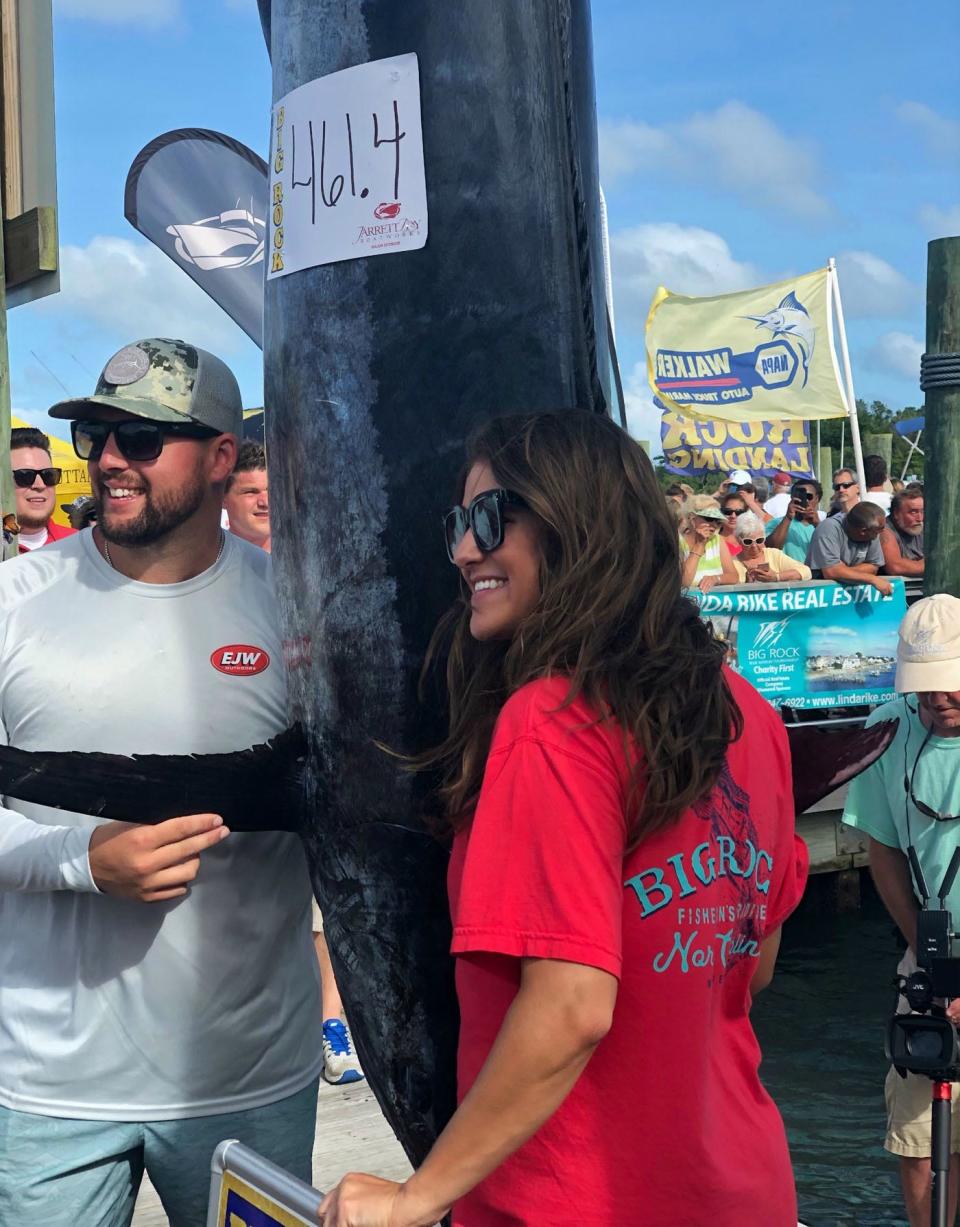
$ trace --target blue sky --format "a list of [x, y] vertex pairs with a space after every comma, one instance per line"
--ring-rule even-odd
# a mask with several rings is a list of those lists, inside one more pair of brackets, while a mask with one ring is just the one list
[[[927, 0], [921, 21], [890, 1], [813, 0], [800, 10], [691, 0], [684, 5], [592, 0], [602, 176], [609, 209], [618, 340], [633, 429], [641, 438], [657, 437], [642, 368], [644, 318], [657, 283], [688, 294], [721, 293], [788, 277], [838, 259], [857, 395], [899, 407], [920, 402], [917, 376], [924, 329], [926, 240], [960, 232], [960, 106], [954, 60], [960, 41], [960, 9], [953, 0]], [[218, 128], [266, 154], [271, 78], [254, 0], [54, 0], [55, 56], [62, 292], [9, 313], [13, 410], [39, 422], [54, 399], [89, 391], [107, 357], [131, 338], [152, 334], [183, 335], [223, 356], [236, 369], [247, 405], [262, 403], [260, 352], [185, 275], [130, 228], [123, 216], [123, 187], [129, 163], [144, 144], [166, 130], [188, 126]]]

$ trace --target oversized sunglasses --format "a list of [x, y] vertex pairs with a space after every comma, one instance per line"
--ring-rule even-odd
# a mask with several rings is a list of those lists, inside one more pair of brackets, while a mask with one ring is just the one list
[[745, 507], [739, 509], [724, 507], [722, 509], [724, 517], [736, 516], [738, 517], [744, 514], [746, 514], [749, 509]]
[[851, 481], [847, 482], [833, 483], [833, 490], [837, 492], [848, 489], [857, 483]]
[[32, 487], [39, 475], [45, 487], [54, 487], [60, 483], [62, 476], [62, 469], [58, 467], [46, 467], [41, 469], [27, 468], [18, 468], [13, 470], [13, 478], [16, 486], [24, 489]]
[[443, 519], [445, 542], [448, 557], [451, 562], [455, 562], [455, 553], [468, 531], [472, 531], [478, 550], [488, 554], [501, 546], [504, 540], [505, 522], [504, 510], [507, 506], [526, 507], [526, 502], [518, 495], [502, 487], [482, 492], [476, 496], [466, 508], [460, 505], [450, 508], [445, 514]]
[[741, 544], [749, 546], [755, 545], [763, 545], [766, 539], [764, 535], [758, 538], [740, 538]]
[[98, 461], [109, 438], [112, 433], [118, 449], [126, 460], [137, 462], [151, 461], [160, 457], [166, 438], [175, 437], [198, 439], [211, 439], [222, 433], [214, 429], [194, 423], [177, 423], [159, 422], [142, 419], [126, 419], [118, 422], [91, 420], [75, 420], [71, 422], [71, 433], [74, 450], [80, 459]]
[[927, 732], [915, 759], [912, 771], [908, 781], [906, 771], [904, 775], [904, 789], [908, 794], [911, 801], [918, 811], [927, 817], [939, 822], [960, 820], [960, 815], [953, 815], [940, 813], [916, 798], [914, 791], [914, 783], [918, 764], [923, 752], [931, 738], [933, 731], [931, 727]]

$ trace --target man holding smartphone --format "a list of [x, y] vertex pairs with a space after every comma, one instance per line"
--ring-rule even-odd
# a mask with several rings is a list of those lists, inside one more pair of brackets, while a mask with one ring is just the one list
[[816, 479], [804, 479], [794, 483], [790, 493], [790, 500], [782, 518], [771, 520], [766, 526], [768, 546], [781, 550], [791, 558], [801, 563], [805, 562], [808, 549], [817, 525], [825, 518], [824, 513], [818, 509], [822, 494], [822, 487]]

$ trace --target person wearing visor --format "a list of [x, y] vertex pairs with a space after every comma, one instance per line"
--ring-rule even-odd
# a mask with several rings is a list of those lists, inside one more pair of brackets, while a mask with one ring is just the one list
[[[238, 1137], [309, 1182], [318, 1076], [322, 1061], [318, 972], [310, 934], [310, 885], [301, 840], [288, 832], [230, 833], [217, 813], [185, 813], [154, 825], [104, 820], [10, 798], [0, 824], [0, 1220], [49, 1226], [127, 1222], [146, 1169], [173, 1227], [192, 1227], [205, 1220], [211, 1152], [223, 1137]], [[98, 509], [97, 526], [0, 568], [0, 737], [25, 751], [75, 751], [81, 773], [86, 753], [173, 755], [240, 752], [288, 728], [287, 686], [269, 555], [219, 528], [223, 489], [235, 463], [243, 409], [235, 377], [219, 358], [183, 341], [151, 338], [125, 346], [107, 362], [93, 395], [55, 404], [50, 416], [69, 420], [76, 454], [87, 462]], [[247, 667], [236, 666], [236, 645], [244, 645]], [[69, 672], [68, 701], [60, 680]]]
[[683, 513], [679, 535], [682, 583], [685, 588], [697, 587], [704, 593], [719, 584], [736, 584], [738, 579], [727, 544], [719, 532], [726, 518], [716, 499], [708, 495], [694, 495], [683, 503], [681, 509]]
[[[850, 783], [842, 820], [869, 836], [869, 866], [880, 896], [908, 946], [897, 972], [906, 975], [916, 970], [915, 945], [919, 901], [909, 866], [908, 849], [914, 847], [929, 888], [938, 890], [960, 838], [960, 599], [942, 593], [917, 601], [908, 611], [899, 629], [895, 686], [901, 697], [875, 708], [866, 726], [897, 720], [896, 736], [882, 756]], [[899, 1158], [902, 1189], [910, 1227], [925, 1227], [930, 1223], [931, 1079], [909, 1072], [904, 1080], [892, 1067], [886, 1077], [887, 1130], [884, 1147]], [[956, 1220], [960, 1163], [960, 1107], [957, 1084], [953, 1084], [949, 1222]], [[960, 878], [944, 903], [955, 919], [960, 915]], [[947, 1016], [960, 1025], [960, 998], [947, 1005]], [[908, 1012], [908, 1004], [901, 998], [900, 1012]]]
[[57, 524], [52, 519], [56, 501], [56, 488], [62, 479], [62, 469], [52, 465], [49, 437], [38, 429], [30, 427], [13, 428], [10, 437], [10, 449], [15, 495], [16, 516], [19, 527], [19, 553], [23, 554], [72, 535], [74, 528]]

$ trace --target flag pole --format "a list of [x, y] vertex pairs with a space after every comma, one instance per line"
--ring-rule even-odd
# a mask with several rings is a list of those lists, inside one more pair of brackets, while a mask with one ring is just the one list
[[828, 262], [829, 277], [834, 308], [837, 321], [844, 381], [844, 394], [850, 426], [855, 469], [862, 495], [866, 493], [866, 489], [862, 450], [854, 389], [846, 335], [835, 259], [831, 257]]

